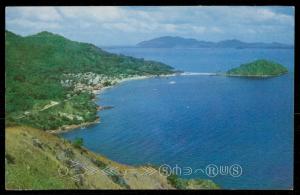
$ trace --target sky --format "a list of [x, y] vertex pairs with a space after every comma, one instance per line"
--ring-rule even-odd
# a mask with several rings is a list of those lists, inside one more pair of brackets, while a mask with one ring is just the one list
[[6, 17], [5, 21], [6, 29], [23, 36], [31, 35], [43, 31], [47, 31], [59, 34], [76, 41], [87, 42], [100, 46], [121, 45], [134, 45], [142, 41], [162, 36], [178, 36], [206, 41], [219, 41], [227, 39], [237, 39], [247, 42], [278, 42], [292, 44], [294, 43], [294, 7], [288, 6], [183, 6], [119, 6], [94, 6], [76, 7], [69, 6], [67, 7], [6, 7]]

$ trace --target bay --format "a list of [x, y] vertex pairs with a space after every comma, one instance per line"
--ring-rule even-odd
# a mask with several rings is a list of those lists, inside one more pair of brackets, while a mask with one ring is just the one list
[[[211, 179], [225, 189], [289, 189], [293, 187], [293, 138], [294, 64], [294, 51], [290, 49], [178, 49], [104, 48], [109, 52], [122, 54], [140, 58], [160, 61], [187, 72], [222, 72], [241, 64], [262, 58], [275, 61], [284, 65], [289, 69], [289, 73], [283, 76], [265, 79], [241, 78], [214, 76], [183, 76], [127, 81], [105, 91], [98, 96], [97, 104], [104, 106], [114, 106], [113, 109], [105, 110], [98, 112], [102, 123], [83, 129], [78, 129], [62, 134], [64, 138], [72, 140], [78, 137], [83, 137], [85, 147], [104, 155], [111, 159], [124, 164], [137, 165], [149, 163], [159, 166], [165, 164], [170, 166], [189, 167], [193, 170], [204, 170], [190, 175], [180, 175], [185, 178], [206, 178]], [[238, 177], [233, 177], [229, 174], [210, 177], [205, 173], [205, 169], [210, 164], [221, 166], [237, 164], [242, 167], [242, 174]]]

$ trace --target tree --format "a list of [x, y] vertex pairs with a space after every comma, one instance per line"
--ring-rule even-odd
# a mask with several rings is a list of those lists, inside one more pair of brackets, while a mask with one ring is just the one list
[[84, 142], [83, 138], [77, 138], [79, 137], [75, 138], [75, 139], [72, 144], [73, 146], [77, 148], [81, 148], [83, 146], [83, 142]]

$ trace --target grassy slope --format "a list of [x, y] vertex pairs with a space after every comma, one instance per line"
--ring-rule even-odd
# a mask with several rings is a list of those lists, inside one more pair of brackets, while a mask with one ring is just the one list
[[[175, 178], [169, 179], [167, 176], [161, 175], [156, 171], [153, 175], [145, 175], [144, 168], [154, 169], [148, 166], [135, 167], [119, 164], [97, 154], [91, 152], [83, 148], [76, 148], [68, 142], [56, 136], [40, 130], [28, 127], [20, 126], [14, 127], [6, 128], [5, 133], [6, 138], [5, 143], [6, 148], [5, 153], [5, 183], [6, 189], [174, 189], [175, 187], [186, 189], [211, 189], [218, 188], [214, 183], [209, 180], [192, 180], [188, 181]], [[108, 167], [116, 169], [115, 176], [104, 175], [101, 171]], [[70, 160], [84, 164], [85, 169], [81, 169], [73, 164], [69, 164]], [[60, 170], [64, 170], [63, 174], [59, 174]], [[91, 170], [97, 170], [97, 172], [91, 172]], [[76, 178], [80, 180], [77, 181], [73, 180]]]
[[256, 60], [256, 61], [249, 63], [240, 65], [239, 67], [231, 69], [232, 70], [227, 71], [227, 75], [232, 76], [236, 76], [234, 75], [241, 76], [275, 76], [283, 74], [288, 72], [288, 71], [285, 67], [280, 64], [271, 61], [263, 60]]

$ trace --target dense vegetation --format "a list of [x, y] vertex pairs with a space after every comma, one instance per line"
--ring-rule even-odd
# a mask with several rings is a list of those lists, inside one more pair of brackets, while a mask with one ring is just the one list
[[[42, 32], [35, 35], [24, 37], [19, 36], [6, 30], [5, 35], [5, 65], [6, 71], [5, 76], [6, 86], [5, 101], [6, 125], [21, 124], [25, 124], [44, 129], [54, 129], [65, 125], [93, 121], [96, 119], [96, 106], [92, 99], [94, 95], [84, 92], [74, 92], [72, 88], [66, 88], [61, 85], [61, 80], [64, 74], [92, 72], [108, 76], [116, 76], [120, 74], [127, 76], [136, 75], [156, 75], [172, 73], [173, 69], [170, 66], [157, 62], [120, 55], [112, 54], [102, 50], [91, 44], [77, 42], [69, 40], [59, 35], [46, 32]], [[54, 102], [53, 106], [48, 109], [44, 109], [46, 105], [50, 105]]]
[[275, 76], [283, 74], [288, 72], [287, 68], [286, 68], [280, 64], [271, 61], [263, 60], [256, 60], [256, 61], [249, 63], [240, 65], [239, 67], [231, 69], [232, 70], [227, 71], [227, 75], [232, 76]]

